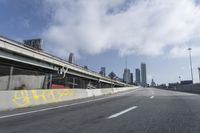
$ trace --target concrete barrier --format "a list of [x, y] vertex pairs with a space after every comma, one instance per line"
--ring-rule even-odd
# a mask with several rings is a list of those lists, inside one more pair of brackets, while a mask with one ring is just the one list
[[199, 84], [185, 85], [179, 85], [175, 87], [171, 88], [166, 88], [167, 90], [171, 90], [176, 91], [185, 92], [197, 94], [200, 94], [200, 84], [198, 83]]
[[53, 90], [55, 89], [47, 90], [20, 90], [4, 91], [0, 91], [0, 111], [16, 109], [17, 108], [21, 108], [39, 105], [44, 104], [53, 103], [57, 102], [66, 101], [84, 98], [98, 96], [111, 94], [129, 90], [132, 90], [137, 88], [139, 87], [127, 87], [125, 88], [118, 88], [98, 89], [90, 89], [92, 90], [84, 89], [59, 89]]
[[[23, 85], [25, 85], [25, 87], [29, 89], [30, 88], [43, 88], [43, 87], [45, 76], [41, 75], [37, 76], [31, 75], [13, 75], [10, 79], [9, 81], [9, 76], [0, 76], [0, 90], [14, 90], [14, 89], [19, 87]], [[9, 83], [9, 88], [8, 86]], [[10, 80], [10, 84], [9, 82]]]

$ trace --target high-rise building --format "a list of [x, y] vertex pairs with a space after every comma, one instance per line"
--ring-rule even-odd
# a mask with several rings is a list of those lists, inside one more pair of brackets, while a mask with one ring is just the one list
[[116, 80], [117, 77], [115, 73], [113, 72], [111, 72], [108, 76], [112, 79]]
[[74, 55], [75, 54], [71, 53], [70, 52], [68, 62], [70, 63], [74, 63], [75, 61]]
[[133, 73], [130, 73], [130, 81], [131, 79], [130, 83], [133, 84]]
[[84, 68], [88, 70], [88, 66], [84, 66]]
[[152, 79], [151, 83], [151, 87], [156, 87], [156, 82], [155, 84], [154, 79]]
[[130, 69], [125, 68], [124, 70], [123, 77], [123, 81], [128, 84], [131, 83], [131, 76]]
[[32, 48], [36, 50], [42, 51], [43, 40], [41, 39], [31, 39], [27, 40], [24, 40], [24, 46], [29, 46], [27, 47]]
[[138, 67], [135, 71], [135, 77], [136, 75], [135, 79], [136, 77], [136, 81], [135, 81], [137, 85], [140, 85], [141, 80], [140, 77], [140, 69]]
[[146, 64], [145, 63], [141, 63], [141, 85], [143, 86], [147, 86], [147, 82], [146, 73]]
[[101, 69], [99, 73], [103, 76], [106, 76], [106, 68], [105, 67], [101, 67]]

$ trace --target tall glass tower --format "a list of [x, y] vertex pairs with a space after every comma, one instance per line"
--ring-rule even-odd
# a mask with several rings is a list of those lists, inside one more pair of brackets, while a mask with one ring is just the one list
[[147, 83], [146, 70], [146, 64], [145, 63], [141, 63], [141, 85], [145, 87], [146, 85], [147, 87]]
[[138, 67], [135, 71], [135, 74], [136, 78], [135, 76], [136, 80], [136, 84], [139, 85], [140, 85], [141, 80], [140, 77], [140, 69]]

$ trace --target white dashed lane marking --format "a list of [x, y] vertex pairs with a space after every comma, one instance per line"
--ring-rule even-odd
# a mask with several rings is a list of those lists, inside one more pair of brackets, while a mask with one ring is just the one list
[[154, 97], [155, 96], [151, 96], [150, 99], [153, 99]]
[[138, 108], [138, 106], [135, 106], [131, 107], [118, 113], [112, 115], [106, 118], [109, 119], [115, 118], [130, 111], [134, 109]]

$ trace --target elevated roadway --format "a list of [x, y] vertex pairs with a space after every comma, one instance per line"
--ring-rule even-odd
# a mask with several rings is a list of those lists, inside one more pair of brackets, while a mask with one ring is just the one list
[[130, 85], [114, 80], [113, 80], [108, 77], [103, 76], [98, 73], [84, 68], [78, 65], [70, 63], [62, 59], [45, 52], [32, 49], [19, 42], [12, 40], [2, 36], [0, 36], [0, 56], [1, 62], [6, 61], [14, 64], [19, 63], [23, 65], [29, 65], [33, 66], [37, 68], [41, 68], [47, 70], [60, 74], [62, 74], [64, 78], [65, 77], [67, 73], [68, 74], [82, 78], [91, 80], [95, 81], [99, 83], [103, 83], [115, 86], [120, 86], [118, 87], [126, 86], [130, 86]]

